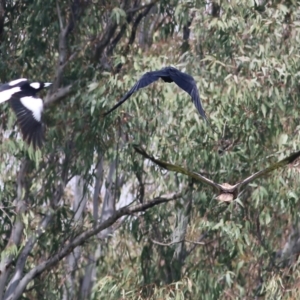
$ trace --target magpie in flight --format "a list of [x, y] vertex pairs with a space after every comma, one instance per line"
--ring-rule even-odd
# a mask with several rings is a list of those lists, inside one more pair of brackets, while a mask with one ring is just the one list
[[275, 163], [268, 167], [253, 174], [233, 185], [226, 183], [220, 184], [213, 181], [209, 179], [198, 173], [191, 171], [180, 166], [156, 159], [152, 156], [147, 153], [144, 149], [137, 145], [133, 145], [135, 151], [142, 155], [144, 157], [150, 160], [159, 166], [167, 170], [177, 172], [188, 176], [199, 182], [201, 182], [211, 186], [217, 191], [218, 195], [216, 198], [217, 200], [225, 202], [229, 202], [237, 198], [239, 190], [242, 186], [246, 185], [260, 177], [264, 176], [277, 169], [282, 168], [288, 164], [292, 163], [296, 158], [300, 157], [300, 151], [295, 152], [291, 154], [291, 155], [276, 163]]
[[145, 87], [156, 81], [160, 78], [165, 82], [171, 83], [172, 82], [176, 83], [177, 85], [191, 96], [192, 100], [198, 111], [203, 118], [207, 123], [207, 119], [204, 110], [203, 110], [199, 94], [194, 78], [188, 74], [180, 71], [173, 67], [169, 66], [157, 71], [148, 72], [143, 75], [140, 79], [123, 97], [119, 102], [103, 115], [105, 116], [113, 111], [129, 98], [132, 94], [140, 89]]
[[35, 95], [38, 92], [44, 88], [51, 85], [51, 83], [37, 82], [30, 82], [24, 78], [11, 81], [5, 84], [0, 85], [0, 103], [8, 101], [16, 115], [18, 123], [22, 133], [24, 139], [28, 144], [32, 144], [35, 149], [41, 147], [44, 137], [43, 127], [42, 120], [43, 104], [43, 100]]

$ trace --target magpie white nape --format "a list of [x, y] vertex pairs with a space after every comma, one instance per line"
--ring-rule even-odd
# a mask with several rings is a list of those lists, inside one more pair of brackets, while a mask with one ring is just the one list
[[51, 83], [38, 82], [34, 82], [30, 83], [27, 79], [21, 78], [7, 83], [0, 86], [0, 103], [4, 102], [9, 101], [9, 102], [17, 117], [18, 122], [23, 135], [23, 138], [28, 144], [32, 143], [34, 148], [41, 148], [44, 138], [43, 126], [42, 122], [43, 102], [41, 98], [36, 97], [36, 93], [46, 87], [50, 86]]

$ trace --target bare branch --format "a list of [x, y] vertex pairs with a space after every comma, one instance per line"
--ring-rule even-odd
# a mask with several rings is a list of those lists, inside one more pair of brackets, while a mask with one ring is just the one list
[[[107, 186], [102, 207], [101, 218], [101, 223], [110, 217], [114, 214], [116, 209], [115, 206], [115, 186], [113, 178], [114, 173], [116, 172], [117, 164], [117, 158], [114, 158], [110, 164], [109, 171], [106, 181]], [[102, 231], [99, 237], [100, 238], [104, 238], [112, 233], [112, 228], [109, 227]]]
[[13, 260], [15, 255], [8, 253], [13, 250], [11, 249], [13, 246], [17, 246], [21, 243], [22, 234], [24, 226], [22, 219], [22, 215], [26, 209], [26, 205], [23, 199], [22, 194], [23, 196], [24, 181], [28, 168], [28, 161], [25, 159], [21, 164], [19, 172], [17, 178], [17, 190], [16, 219], [8, 242], [2, 254], [0, 264], [0, 295], [2, 296], [4, 292], [5, 285], [8, 275], [9, 271], [9, 267]]
[[[85, 270], [85, 274], [81, 284], [80, 291], [80, 299], [88, 299], [94, 282], [96, 278], [95, 277], [95, 273], [96, 263], [95, 261], [99, 258], [101, 251], [98, 249], [95, 252], [94, 256], [90, 255], [89, 258], [90, 263], [86, 266]], [[97, 248], [99, 248], [102, 246], [98, 244]]]
[[[192, 207], [193, 197], [193, 186], [192, 181], [189, 185], [189, 189], [187, 194], [182, 200], [182, 207], [178, 210], [176, 214], [177, 216], [177, 226], [174, 228], [172, 236], [173, 236], [172, 240], [174, 241], [183, 240], [185, 239], [187, 232], [187, 228], [190, 221]], [[175, 248], [175, 250], [173, 254], [173, 259], [177, 261], [177, 264], [178, 268], [184, 264], [186, 249], [185, 250], [186, 246], [184, 243], [179, 243]]]
[[110, 19], [107, 26], [106, 30], [102, 36], [102, 37], [95, 47], [94, 58], [94, 59], [97, 63], [101, 56], [103, 51], [110, 41], [112, 36], [113, 36], [118, 26], [117, 26], [116, 22], [115, 22]]
[[97, 169], [96, 176], [96, 182], [94, 190], [93, 199], [93, 213], [94, 223], [97, 224], [98, 218], [99, 200], [99, 196], [102, 184], [103, 168], [103, 156], [99, 154], [99, 160], [96, 169]]
[[61, 31], [59, 35], [59, 56], [56, 71], [55, 80], [53, 83], [53, 88], [56, 92], [60, 84], [62, 77], [62, 75], [66, 60], [67, 56], [67, 36], [69, 32], [70, 23], [63, 27], [63, 24], [61, 12], [58, 2], [59, 1], [56, 1], [57, 11]]
[[165, 243], [159, 242], [153, 239], [150, 240], [155, 244], [162, 246], [169, 246], [180, 243], [184, 242], [191, 243], [197, 245], [206, 245], [206, 243], [204, 242], [198, 242], [192, 241], [185, 239], [180, 240], [178, 241], [167, 243]]
[[136, 35], [137, 28], [142, 19], [149, 13], [151, 9], [158, 1], [156, 0], [152, 2], [146, 5], [145, 5], [135, 8], [130, 9], [126, 11], [127, 17], [126, 21], [128, 21], [122, 27], [120, 31], [110, 44], [107, 53], [109, 55], [111, 55], [114, 49], [120, 40], [123, 36], [125, 32], [127, 27], [126, 25], [131, 23], [133, 19], [134, 13], [143, 9], [146, 9], [138, 15], [134, 21], [132, 28], [131, 34], [127, 45], [125, 49], [124, 54], [125, 55], [127, 54], [129, 50], [129, 46], [133, 43]]
[[155, 0], [149, 3], [148, 4], [133, 8], [127, 10], [126, 12], [127, 14], [129, 13], [133, 13], [144, 9], [147, 8], [154, 6], [154, 5], [160, 1], [157, 0]]
[[[185, 255], [185, 257], [187, 257], [193, 252], [197, 245], [198, 244], [194, 244], [187, 252]], [[198, 243], [202, 241], [202, 240], [208, 236], [208, 232], [205, 232], [205, 233], [201, 235], [197, 242]], [[213, 241], [210, 241], [205, 243], [206, 245], [212, 242]]]
[[21, 253], [17, 261], [13, 276], [9, 283], [8, 283], [4, 298], [7, 298], [13, 292], [15, 288], [18, 284], [23, 274], [24, 268], [29, 254], [36, 243], [37, 241], [44, 232], [44, 231], [50, 222], [53, 216], [53, 214], [52, 213], [48, 213], [43, 219], [39, 228], [28, 240]]
[[75, 25], [75, 19], [79, 18], [79, 1], [73, 1], [70, 8], [71, 12], [64, 28], [63, 24], [63, 20], [61, 12], [58, 1], [56, 1], [56, 5], [58, 18], [60, 26], [59, 43], [59, 54], [54, 82], [53, 83], [53, 90], [55, 91], [59, 88], [63, 76], [63, 72], [65, 68], [68, 64], [70, 62], [76, 57], [78, 53], [77, 51], [73, 53], [68, 57], [68, 46], [67, 39], [69, 34], [73, 29]]
[[127, 52], [129, 47], [132, 43], [133, 43], [136, 35], [137, 28], [139, 24], [142, 20], [150, 11], [154, 5], [154, 3], [151, 5], [147, 5], [147, 9], [139, 14], [136, 19], [133, 25], [131, 35], [129, 39], [129, 41], [127, 45]]
[[59, 67], [62, 69], [64, 69], [67, 64], [72, 61], [76, 58], [79, 52], [80, 51], [75, 51], [74, 53], [70, 55], [68, 59]]
[[5, 13], [5, 0], [1, 0], [0, 3], [0, 40], [2, 40], [4, 29]]
[[115, 223], [119, 219], [124, 216], [133, 214], [139, 212], [145, 211], [150, 208], [160, 204], [168, 202], [181, 198], [184, 193], [176, 193], [171, 196], [167, 197], [158, 197], [146, 203], [137, 205], [132, 207], [126, 206], [118, 210], [109, 218], [95, 227], [88, 230], [80, 234], [71, 241], [65, 244], [59, 252], [40, 264], [35, 267], [24, 276], [9, 298], [6, 298], [6, 300], [17, 300], [22, 294], [28, 283], [34, 278], [55, 265], [70, 253], [78, 246], [83, 244], [89, 239], [97, 234], [101, 231], [109, 227]]
[[53, 93], [51, 95], [47, 96], [44, 102], [44, 106], [46, 107], [59, 100], [60, 100], [65, 97], [73, 93], [72, 88], [75, 84], [74, 82], [72, 85], [69, 85], [65, 87], [61, 88], [57, 90]]
[[56, 6], [59, 22], [60, 26], [60, 30], [62, 31], [64, 26], [63, 25], [62, 17], [60, 8], [57, 0], [56, 2]]
[[[87, 200], [87, 196], [84, 190], [85, 180], [82, 175], [75, 175], [74, 196], [74, 202], [72, 203], [74, 214], [74, 221], [77, 225], [82, 226], [83, 212], [86, 206]], [[75, 296], [75, 278], [74, 273], [77, 267], [79, 258], [81, 257], [81, 247], [76, 247], [68, 256], [65, 261], [65, 265], [68, 272], [66, 276], [66, 279], [68, 283], [66, 287], [68, 291], [69, 297], [73, 299]]]
[[[29, 235], [24, 247], [19, 255], [15, 266], [14, 273], [10, 280], [10, 282], [8, 283], [4, 297], [6, 299], [10, 297], [10, 296], [18, 285], [24, 273], [24, 270], [27, 259], [33, 248], [50, 223], [53, 217], [53, 210], [49, 210], [49, 212], [43, 217], [37, 230], [35, 230], [30, 236]], [[63, 193], [65, 186], [67, 182], [68, 164], [68, 156], [66, 156], [64, 162], [64, 170], [62, 171], [60, 184], [58, 185], [52, 201], [52, 205], [55, 208], [61, 197]], [[22, 166], [19, 173], [18, 178], [18, 198], [22, 199], [21, 198], [22, 194], [22, 183], [23, 179], [26, 175], [26, 172], [28, 163], [29, 162], [25, 161]]]

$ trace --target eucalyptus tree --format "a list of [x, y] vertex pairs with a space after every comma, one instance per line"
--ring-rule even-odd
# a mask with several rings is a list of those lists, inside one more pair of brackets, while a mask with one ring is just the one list
[[[228, 205], [214, 201], [214, 192], [206, 185], [196, 185], [182, 174], [160, 172], [134, 152], [130, 143], [138, 143], [164, 160], [195, 170], [217, 182], [235, 182], [257, 171], [260, 164], [269, 165], [299, 148], [298, 56], [300, 35], [297, 21], [299, 9], [296, 3], [225, 1], [219, 4], [200, 1], [49, 1], [0, 1], [0, 76], [3, 83], [19, 78], [53, 83], [46, 95], [40, 95], [44, 100], [45, 144], [37, 152], [24, 143], [15, 124], [16, 118], [6, 104], [1, 105], [1, 143], [0, 147], [1, 189], [1, 233], [0, 294], [2, 299], [35, 298], [64, 299], [85, 298], [96, 299], [119, 298], [136, 299], [165, 298], [225, 298], [229, 294], [238, 298], [265, 295], [270, 298], [296, 296], [297, 264], [289, 257], [297, 254], [297, 225], [299, 192], [297, 163], [271, 177], [254, 182], [246, 188], [242, 196]], [[142, 90], [122, 107], [107, 117], [102, 117], [135, 83], [136, 78], [146, 72], [160, 69], [171, 64], [181, 71], [193, 75], [206, 113], [214, 131], [209, 130], [189, 100], [190, 96], [173, 85], [153, 84], [152, 89]], [[278, 263], [278, 257], [287, 260], [288, 264]], [[287, 238], [290, 227], [294, 234]]]

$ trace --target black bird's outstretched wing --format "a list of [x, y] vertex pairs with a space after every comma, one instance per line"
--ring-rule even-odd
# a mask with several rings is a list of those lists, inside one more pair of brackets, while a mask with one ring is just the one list
[[241, 186], [249, 183], [258, 178], [268, 174], [269, 173], [279, 168], [281, 168], [293, 162], [296, 158], [300, 157], [300, 151], [298, 151], [291, 154], [291, 155], [276, 163], [275, 163], [268, 167], [264, 169], [253, 174], [235, 185], [235, 187], [239, 188]]
[[190, 171], [180, 166], [176, 165], [156, 159], [148, 154], [147, 155], [146, 151], [139, 146], [137, 145], [133, 145], [134, 148], [136, 152], [137, 152], [146, 158], [150, 160], [161, 167], [167, 170], [180, 173], [188, 176], [191, 178], [195, 179], [196, 181], [204, 183], [214, 188], [218, 191], [222, 191], [222, 186], [207, 178], [198, 173]]
[[103, 115], [105, 116], [113, 111], [123, 103], [135, 92], [142, 88], [147, 86], [156, 81], [160, 78], [166, 82], [175, 82], [177, 85], [191, 96], [193, 102], [201, 116], [208, 122], [204, 111], [201, 102], [199, 94], [196, 83], [192, 76], [186, 73], [182, 72], [177, 69], [173, 67], [167, 67], [160, 70], [145, 73], [135, 85], [131, 88], [129, 92], [127, 92], [121, 100], [108, 111]]
[[195, 106], [199, 113], [203, 118], [206, 122], [208, 120], [207, 119], [204, 111], [202, 106], [198, 90], [196, 83], [193, 77], [186, 73], [182, 72], [177, 69], [172, 67], [168, 67], [169, 74], [171, 79], [182, 89], [190, 95]]
[[132, 94], [140, 89], [145, 87], [156, 81], [160, 78], [167, 78], [168, 76], [168, 71], [165, 69], [161, 69], [163, 70], [149, 72], [145, 73], [135, 85], [125, 94], [121, 100], [108, 111], [103, 115], [106, 116], [117, 108], [129, 98]]
[[[10, 104], [12, 108], [16, 115], [18, 123], [22, 133], [24, 140], [29, 144], [33, 145], [34, 149], [41, 148], [44, 138], [44, 132], [43, 125], [41, 120], [41, 116], [43, 107], [43, 103], [42, 99], [34, 96], [24, 97], [12, 96], [10, 100]], [[28, 103], [33, 103], [34, 110], [27, 108], [32, 106], [28, 106]]]

